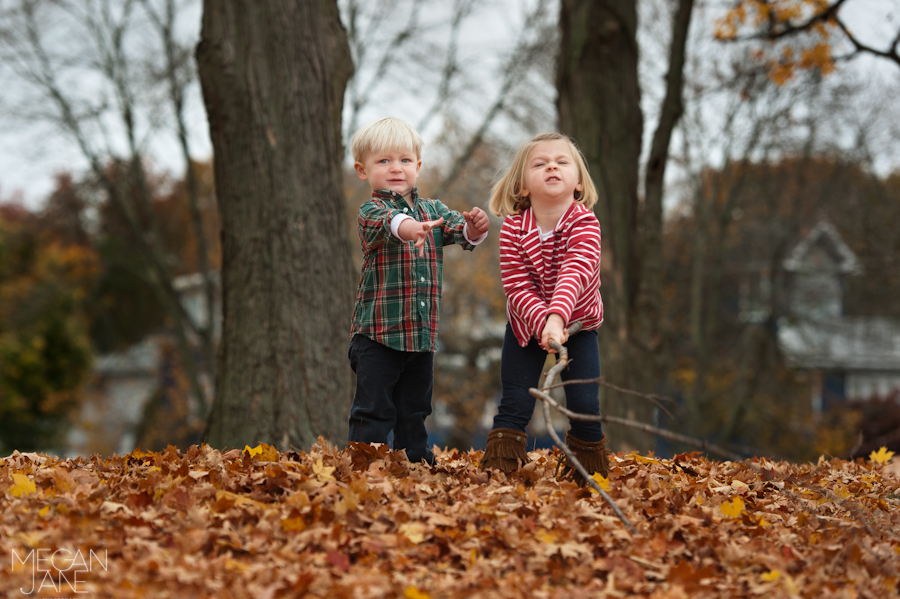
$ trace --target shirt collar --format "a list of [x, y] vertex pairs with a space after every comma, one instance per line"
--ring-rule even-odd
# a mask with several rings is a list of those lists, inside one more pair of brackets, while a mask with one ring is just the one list
[[547, 237], [552, 233], [562, 229], [565, 223], [578, 208], [578, 202], [573, 202], [567, 209], [553, 228], [548, 231], [542, 231], [538, 225], [533, 213], [533, 208], [530, 206], [522, 211], [521, 228], [521, 233], [526, 234], [533, 232], [539, 235], [543, 234], [542, 240]]
[[[406, 201], [401, 194], [390, 190], [373, 190], [373, 196], [383, 200], [395, 200], [393, 201], [401, 202], [406, 206]], [[410, 196], [414, 205], [419, 200], [418, 187], [413, 187]]]

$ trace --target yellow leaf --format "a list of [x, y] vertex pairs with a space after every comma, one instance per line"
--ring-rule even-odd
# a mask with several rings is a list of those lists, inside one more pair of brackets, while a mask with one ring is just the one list
[[347, 509], [350, 511], [356, 510], [359, 504], [359, 495], [350, 488], [347, 488], [342, 490], [343, 499]]
[[[608, 477], [604, 477], [599, 473], [594, 473], [592, 478], [599, 486], [602, 489], [606, 492], [610, 492], [610, 485]], [[589, 487], [592, 493], [599, 494], [593, 487]]]
[[542, 542], [547, 543], [555, 543], [557, 540], [557, 536], [553, 532], [543, 528], [541, 528], [535, 533], [535, 537]]
[[51, 506], [46, 506], [40, 510], [39, 511], [39, 515], [44, 516], [46, 516], [49, 511], [50, 507]]
[[410, 586], [405, 590], [404, 595], [404, 599], [430, 599], [430, 595], [426, 592], [420, 591], [414, 586]]
[[301, 517], [295, 517], [297, 518], [282, 519], [281, 523], [283, 530], [287, 532], [294, 531], [300, 532], [306, 528], [305, 520]]
[[771, 526], [771, 522], [770, 524], [763, 516], [760, 516], [757, 522], [758, 526], [762, 527], [766, 527]]
[[256, 506], [261, 508], [266, 507], [262, 503], [237, 494], [222, 490], [218, 490], [216, 493], [216, 500], [227, 499], [233, 501], [238, 507], [251, 506]]
[[138, 461], [142, 460], [150, 454], [144, 452], [138, 447], [125, 457], [130, 457]]
[[628, 455], [633, 458], [637, 461], [646, 464], [659, 464], [660, 462], [654, 458], [650, 458], [642, 456], [635, 452]]
[[32, 531], [34, 532], [16, 534], [13, 538], [18, 542], [29, 548], [37, 548], [41, 546], [46, 533], [38, 531]]
[[741, 497], [735, 497], [733, 501], [723, 503], [719, 506], [721, 511], [726, 517], [733, 518], [739, 517], [743, 511], [744, 507], [744, 503]]
[[249, 454], [251, 457], [258, 456], [260, 461], [278, 461], [278, 452], [274, 447], [265, 443], [261, 443], [257, 446], [251, 449], [247, 444], [245, 447], [244, 452]]
[[329, 482], [337, 480], [332, 475], [336, 467], [327, 467], [323, 465], [322, 458], [319, 458], [313, 466], [313, 471], [320, 482]]
[[225, 565], [226, 571], [234, 571], [245, 572], [248, 570], [248, 566], [242, 563], [229, 558], [226, 561]]
[[884, 464], [891, 460], [894, 454], [894, 451], [887, 451], [886, 447], [882, 446], [878, 452], [871, 452], [869, 458], [874, 462], [878, 464]]
[[14, 484], [10, 490], [10, 493], [15, 497], [21, 497], [36, 492], [36, 487], [33, 481], [25, 475], [21, 474], [16, 473], [12, 474]]
[[792, 577], [786, 575], [784, 579], [784, 585], [785, 589], [790, 595], [794, 596], [798, 596], [800, 591], [799, 585], [796, 583]]
[[410, 522], [403, 524], [399, 527], [398, 531], [405, 536], [412, 542], [416, 544], [422, 543], [425, 539], [425, 534], [426, 526], [420, 522]]
[[778, 580], [781, 576], [781, 572], [778, 570], [771, 570], [761, 575], [762, 580], [766, 582], [772, 582]]

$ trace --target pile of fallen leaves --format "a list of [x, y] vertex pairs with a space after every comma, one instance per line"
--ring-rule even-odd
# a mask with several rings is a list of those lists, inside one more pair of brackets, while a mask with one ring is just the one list
[[694, 453], [667, 460], [633, 454], [614, 456], [609, 478], [599, 480], [639, 533], [634, 536], [598, 494], [555, 477], [559, 450], [531, 452], [532, 463], [511, 476], [479, 472], [477, 462], [483, 452], [438, 452], [436, 466], [408, 463], [402, 454], [380, 447], [355, 444], [340, 451], [321, 442], [306, 453], [279, 453], [267, 445], [222, 453], [207, 446], [153, 453], [137, 451], [123, 457], [60, 460], [40, 454], [15, 453], [0, 461], [0, 546], [5, 564], [0, 569], [0, 596], [117, 598], [286, 597], [632, 597], [896, 597], [900, 567], [900, 482], [884, 470], [889, 456], [881, 452], [867, 461], [820, 460], [817, 464], [793, 464], [762, 459], [737, 463], [712, 461]]

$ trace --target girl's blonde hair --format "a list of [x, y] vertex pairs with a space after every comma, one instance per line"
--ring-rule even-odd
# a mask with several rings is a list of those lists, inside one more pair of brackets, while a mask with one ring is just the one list
[[370, 123], [356, 132], [351, 141], [351, 148], [354, 161], [362, 163], [366, 157], [373, 153], [410, 150], [415, 151], [417, 159], [421, 160], [422, 139], [412, 126], [397, 118], [388, 117]]
[[492, 213], [501, 217], [517, 213], [531, 205], [528, 197], [522, 195], [525, 185], [525, 175], [526, 165], [530, 152], [540, 143], [550, 141], [563, 141], [568, 145], [579, 172], [579, 181], [582, 185], [582, 191], [575, 191], [575, 201], [584, 205], [588, 208], [592, 208], [598, 199], [597, 191], [590, 177], [583, 155], [570, 137], [559, 133], [540, 133], [519, 148], [509, 169], [492, 188], [489, 207]]

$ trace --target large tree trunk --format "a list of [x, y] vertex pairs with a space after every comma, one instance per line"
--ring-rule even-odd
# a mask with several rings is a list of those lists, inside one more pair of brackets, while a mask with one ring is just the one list
[[281, 449], [307, 447], [321, 434], [335, 443], [346, 438], [346, 420], [352, 392], [352, 377], [346, 358], [348, 324], [353, 304], [353, 275], [340, 186], [342, 97], [353, 66], [335, 0], [205, 0], [197, 59], [214, 149], [215, 182], [222, 221], [222, 289], [224, 321], [218, 359], [216, 396], [209, 423], [208, 442], [215, 447], [240, 447], [266, 441]]
[[[603, 232], [602, 291], [605, 307], [605, 321], [600, 333], [602, 371], [607, 380], [631, 388], [638, 388], [635, 373], [627, 367], [632, 361], [632, 319], [637, 293], [637, 230], [639, 163], [643, 126], [638, 79], [637, 18], [634, 0], [562, 0], [560, 17], [561, 41], [557, 80], [560, 129], [574, 138], [584, 153], [600, 198], [595, 208]], [[649, 422], [650, 414], [647, 406], [631, 398], [604, 392], [602, 407], [605, 413]], [[643, 448], [643, 443], [628, 429], [607, 425], [607, 432], [614, 448]]]
[[[673, 37], [667, 85], [659, 124], [654, 136], [646, 182], [647, 196], [642, 211], [638, 196], [639, 166], [643, 126], [638, 75], [637, 16], [635, 0], [562, 0], [560, 17], [561, 39], [557, 78], [560, 129], [576, 140], [585, 155], [600, 198], [595, 210], [604, 233], [602, 279], [606, 321], [600, 335], [602, 370], [608, 380], [636, 390], [656, 392], [663, 379], [658, 355], [661, 340], [660, 323], [662, 189], [671, 133], [681, 114], [682, 74], [685, 44], [694, 0], [681, 0], [673, 22]], [[602, 409], [606, 413], [648, 423], [653, 422], [654, 406], [649, 402], [607, 392], [602, 397]], [[653, 447], [654, 438], [646, 433], [626, 428], [609, 426], [611, 442], [615, 448], [647, 450]]]

